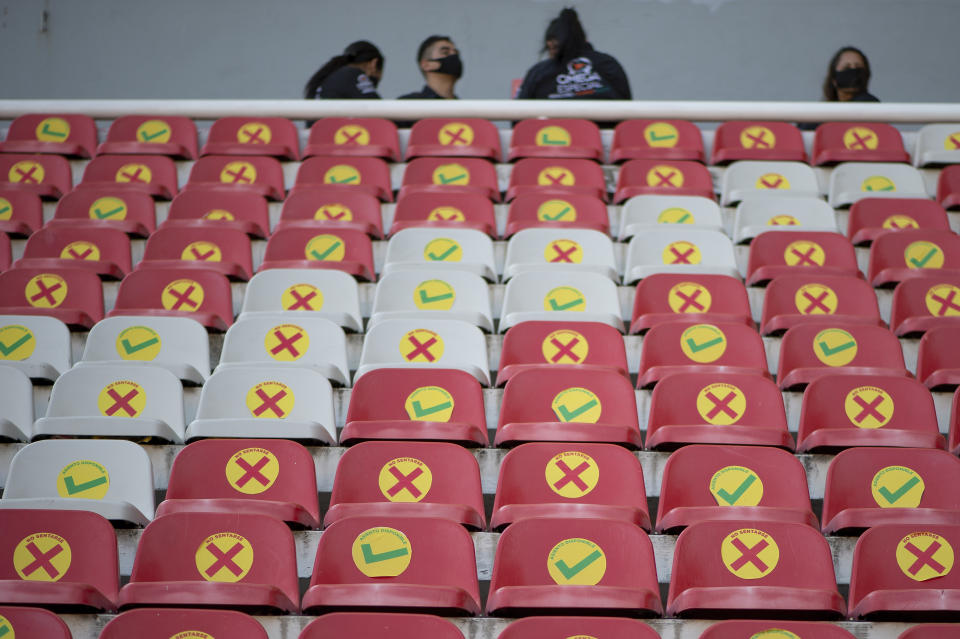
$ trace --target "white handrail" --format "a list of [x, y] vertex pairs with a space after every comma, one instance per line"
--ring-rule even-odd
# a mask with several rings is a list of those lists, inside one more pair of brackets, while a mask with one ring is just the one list
[[414, 120], [427, 117], [474, 117], [495, 120], [515, 120], [540, 117], [567, 117], [606, 121], [648, 118], [665, 119], [670, 118], [697, 121], [764, 120], [799, 122], [856, 121], [907, 123], [960, 122], [960, 103], [845, 103], [749, 101], [594, 101], [526, 100], [304, 100], [118, 99], [29, 99], [25, 100], [0, 100], [0, 119], [10, 119], [26, 113], [76, 113], [106, 119], [132, 114], [180, 115], [198, 119], [214, 119], [227, 116], [283, 117], [293, 119], [313, 119], [334, 116], [376, 117], [404, 120]]

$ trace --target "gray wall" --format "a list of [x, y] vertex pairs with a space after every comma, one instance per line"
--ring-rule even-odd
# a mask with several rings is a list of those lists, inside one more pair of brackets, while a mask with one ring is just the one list
[[[960, 47], [956, 36], [960, 18], [959, 0], [431, 0], [96, 0], [0, 0], [0, 98], [297, 98], [305, 80], [320, 64], [354, 39], [369, 38], [383, 50], [388, 61], [380, 94], [391, 98], [423, 84], [413, 61], [419, 40], [435, 31], [451, 35], [464, 53], [465, 75], [457, 91], [464, 98], [507, 98], [511, 81], [536, 61], [546, 23], [566, 4], [576, 5], [594, 46], [617, 57], [626, 69], [637, 99], [733, 99], [816, 100], [828, 58], [841, 44], [854, 44], [867, 51], [875, 72], [871, 90], [885, 101], [960, 102]], [[48, 11], [47, 31], [41, 31], [42, 12]]]

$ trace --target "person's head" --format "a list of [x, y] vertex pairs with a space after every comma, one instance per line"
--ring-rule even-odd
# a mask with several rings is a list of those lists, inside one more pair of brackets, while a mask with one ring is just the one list
[[553, 60], [564, 61], [569, 60], [582, 54], [587, 47], [587, 40], [585, 32], [574, 9], [565, 7], [548, 25], [544, 38], [544, 49]]
[[327, 77], [335, 71], [345, 66], [352, 66], [360, 69], [370, 78], [374, 85], [378, 84], [382, 76], [385, 59], [379, 49], [373, 44], [367, 41], [361, 40], [352, 43], [346, 47], [342, 54], [333, 57], [318, 70], [308, 81], [304, 89], [304, 97], [309, 99], [315, 97], [317, 89]]
[[871, 74], [869, 62], [864, 53], [855, 47], [847, 46], [838, 50], [831, 58], [823, 86], [823, 96], [826, 101], [837, 101], [846, 96], [852, 96], [867, 90]]
[[456, 79], [462, 76], [462, 62], [457, 48], [449, 36], [441, 35], [431, 35], [420, 44], [417, 53], [417, 62], [422, 74], [426, 77], [430, 73], [436, 73], [451, 76]]

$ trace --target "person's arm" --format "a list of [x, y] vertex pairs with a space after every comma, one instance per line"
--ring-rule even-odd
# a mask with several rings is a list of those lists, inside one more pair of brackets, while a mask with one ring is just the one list
[[527, 72], [524, 78], [519, 91], [516, 97], [518, 99], [536, 99], [536, 87], [542, 74], [543, 63], [538, 63], [530, 68]]
[[608, 55], [604, 55], [598, 62], [598, 71], [611, 87], [613, 94], [612, 98], [628, 100], [632, 99], [632, 94], [628, 79], [622, 67], [616, 59]]

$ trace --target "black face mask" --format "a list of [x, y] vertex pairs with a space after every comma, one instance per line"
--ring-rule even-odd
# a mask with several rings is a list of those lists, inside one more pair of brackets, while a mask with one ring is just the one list
[[862, 67], [854, 67], [835, 72], [834, 79], [834, 83], [838, 89], [866, 89], [866, 69]]
[[463, 71], [463, 65], [459, 54], [455, 53], [444, 57], [432, 59], [433, 62], [438, 62], [440, 66], [432, 72], [449, 75], [455, 78], [460, 78]]

